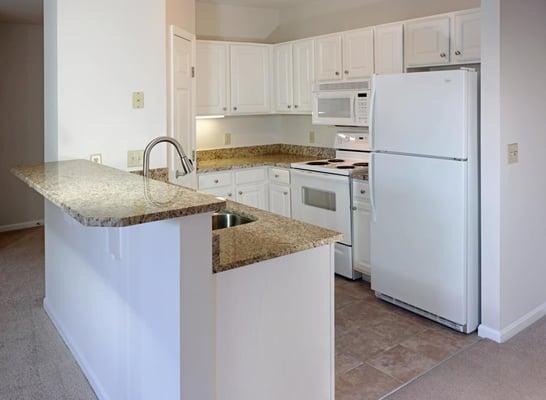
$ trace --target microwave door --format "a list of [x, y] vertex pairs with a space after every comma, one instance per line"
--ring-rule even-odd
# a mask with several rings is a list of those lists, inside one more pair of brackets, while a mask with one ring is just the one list
[[350, 125], [354, 123], [354, 95], [351, 93], [347, 94], [333, 93], [317, 93], [315, 96], [313, 115], [313, 123], [319, 125]]

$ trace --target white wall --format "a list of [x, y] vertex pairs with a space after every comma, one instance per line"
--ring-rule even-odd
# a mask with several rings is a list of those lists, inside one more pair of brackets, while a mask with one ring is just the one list
[[[88, 158], [93, 153], [102, 153], [103, 164], [126, 169], [127, 150], [142, 149], [154, 137], [166, 134], [166, 10], [165, 1], [143, 0], [136, 2], [129, 0], [118, 0], [114, 2], [106, 0], [44, 0], [46, 32], [54, 31], [50, 25], [56, 18], [57, 26], [56, 43], [54, 34], [46, 34], [46, 63], [51, 69], [46, 74], [46, 80], [55, 73], [51, 70], [56, 67], [57, 82], [52, 91], [48, 91], [54, 83], [46, 81], [46, 103], [47, 117], [51, 122], [51, 129], [55, 129], [53, 121], [57, 118], [58, 132], [57, 146], [58, 159]], [[145, 109], [132, 109], [132, 91], [145, 91]], [[167, 153], [162, 149], [156, 149], [152, 157], [152, 166], [165, 166]], [[55, 132], [50, 131], [46, 137], [54, 141]], [[55, 151], [48, 149], [49, 153], [54, 155]]]
[[[543, 66], [546, 62], [545, 38], [546, 34], [546, 3], [542, 0], [484, 0], [482, 5], [485, 18], [483, 29], [484, 36], [483, 73], [484, 80], [482, 136], [483, 140], [482, 153], [483, 164], [482, 187], [483, 233], [484, 249], [482, 263], [483, 326], [480, 333], [498, 340], [505, 340], [536, 319], [546, 314], [546, 262], [544, 256], [544, 245], [546, 241], [546, 180], [542, 177], [546, 167], [544, 152], [546, 148], [546, 122], [543, 115], [546, 108], [546, 80]], [[508, 165], [506, 157], [508, 143], [519, 143], [519, 163]]]
[[0, 23], [0, 182], [3, 194], [0, 203], [0, 229], [10, 225], [19, 224], [43, 219], [43, 202], [41, 196], [30, 190], [8, 171], [15, 165], [38, 163], [43, 161], [44, 126], [43, 121], [43, 34], [41, 25]]

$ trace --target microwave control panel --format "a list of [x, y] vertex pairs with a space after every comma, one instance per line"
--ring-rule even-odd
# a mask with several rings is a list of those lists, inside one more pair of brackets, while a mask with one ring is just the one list
[[356, 121], [358, 125], [365, 126], [369, 125], [369, 104], [370, 94], [369, 90], [364, 92], [358, 92], [356, 96], [355, 107], [355, 115]]

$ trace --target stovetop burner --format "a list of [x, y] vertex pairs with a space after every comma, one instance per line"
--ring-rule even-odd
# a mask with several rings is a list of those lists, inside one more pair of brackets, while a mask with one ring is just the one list
[[313, 161], [305, 163], [308, 165], [315, 165], [317, 166], [326, 165], [330, 164], [326, 161]]
[[334, 163], [338, 163], [343, 162], [346, 160], [340, 159], [329, 159], [328, 162]]
[[353, 169], [356, 167], [352, 165], [345, 165], [343, 166], [338, 166], [335, 168], [340, 169]]
[[363, 166], [367, 166], [370, 164], [367, 162], [358, 162], [351, 164], [356, 167]]

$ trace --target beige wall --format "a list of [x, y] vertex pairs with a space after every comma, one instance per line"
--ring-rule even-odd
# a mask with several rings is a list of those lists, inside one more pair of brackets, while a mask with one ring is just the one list
[[191, 33], [195, 34], [196, 30], [196, 7], [195, 0], [166, 0], [166, 15], [167, 29], [170, 25], [174, 25]]
[[0, 23], [0, 104], [0, 186], [2, 190], [0, 205], [0, 229], [5, 226], [43, 219], [43, 202], [41, 197], [9, 173], [9, 169], [16, 165], [43, 162], [43, 142], [43, 39], [42, 26], [36, 25]]

